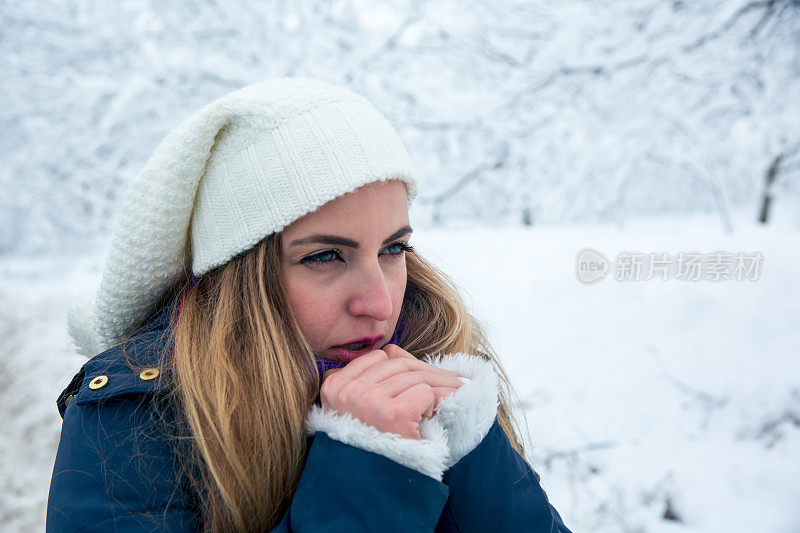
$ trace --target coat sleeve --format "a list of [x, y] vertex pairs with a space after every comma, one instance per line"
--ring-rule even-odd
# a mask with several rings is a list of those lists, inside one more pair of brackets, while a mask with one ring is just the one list
[[442, 514], [437, 530], [455, 530], [463, 533], [485, 531], [489, 523], [495, 531], [524, 531], [534, 533], [570, 533], [556, 509], [551, 505], [539, 482], [539, 476], [511, 445], [496, 418], [486, 437], [470, 452], [444, 473], [444, 482], [450, 489], [449, 497]]
[[448, 488], [439, 481], [382, 455], [361, 449], [334, 439], [322, 432], [317, 432], [290, 507], [276, 531], [283, 533], [360, 531], [403, 532], [432, 532], [439, 520], [448, 495]]
[[498, 403], [498, 378], [489, 362], [467, 354], [449, 354], [429, 360], [435, 366], [454, 371], [460, 375], [464, 383], [456, 392], [439, 403], [434, 418], [443, 425], [449, 445], [449, 454], [443, 479], [450, 492], [437, 529], [462, 532], [494, 530], [501, 531], [523, 531], [535, 533], [569, 533], [557, 511], [553, 508], [539, 482], [539, 477], [525, 460], [514, 450], [496, 418]]
[[[175, 455], [165, 439], [158, 432], [144, 396], [78, 405], [74, 400], [66, 409], [50, 489], [47, 508], [47, 532], [71, 532], [198, 531], [200, 512], [192, 490], [177, 483], [179, 466]], [[435, 461], [433, 472], [421, 466], [438, 453], [435, 444], [415, 441], [424, 451], [405, 449], [402, 456], [388, 457], [380, 453], [381, 439], [396, 439], [388, 435], [360, 434], [334, 413], [327, 413], [320, 422], [291, 504], [276, 531], [282, 532], [369, 531], [433, 531], [448, 497], [448, 488], [441, 482], [444, 454]], [[392, 442], [390, 455], [404, 448]]]
[[427, 420], [420, 424], [421, 439], [408, 439], [395, 434], [385, 433], [345, 413], [341, 414], [314, 402], [306, 419], [307, 433], [315, 437], [290, 507], [279, 528], [281, 532], [371, 531], [394, 532], [434, 532], [449, 493], [447, 486], [441, 482], [448, 450], [444, 429], [438, 421]]

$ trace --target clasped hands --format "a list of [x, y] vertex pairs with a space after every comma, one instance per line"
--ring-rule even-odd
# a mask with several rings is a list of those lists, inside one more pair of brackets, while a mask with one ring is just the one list
[[403, 438], [421, 439], [419, 424], [425, 419], [431, 418], [440, 400], [454, 393], [463, 383], [457, 372], [438, 368], [418, 359], [398, 346], [390, 344], [380, 349], [361, 356], [341, 368], [331, 369], [325, 372], [320, 392], [320, 399], [323, 407], [333, 409], [342, 414], [347, 413], [382, 432], [398, 434]]

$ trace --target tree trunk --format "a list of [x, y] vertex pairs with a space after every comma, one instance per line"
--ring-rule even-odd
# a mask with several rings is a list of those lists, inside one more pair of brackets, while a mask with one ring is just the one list
[[779, 171], [780, 164], [784, 154], [780, 154], [774, 159], [767, 172], [765, 178], [765, 185], [761, 210], [759, 218], [759, 222], [766, 223], [769, 217], [769, 211], [771, 204], [771, 193], [772, 185]]

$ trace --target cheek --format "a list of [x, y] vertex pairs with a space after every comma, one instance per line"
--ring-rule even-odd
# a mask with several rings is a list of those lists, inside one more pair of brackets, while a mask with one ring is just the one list
[[392, 275], [390, 283], [390, 292], [395, 314], [399, 314], [399, 309], [402, 304], [407, 284], [407, 270], [405, 262], [404, 260], [397, 270], [397, 272]]
[[324, 341], [326, 331], [329, 331], [333, 318], [331, 310], [335, 308], [335, 297], [319, 287], [297, 280], [287, 280], [286, 291], [288, 302], [298, 322], [301, 331], [313, 347]]

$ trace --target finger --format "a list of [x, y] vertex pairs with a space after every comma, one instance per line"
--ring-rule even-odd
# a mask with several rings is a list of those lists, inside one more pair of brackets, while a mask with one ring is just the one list
[[422, 369], [422, 365], [415, 365], [413, 361], [403, 358], [391, 358], [385, 361], [381, 361], [373, 365], [367, 369], [360, 375], [358, 379], [367, 381], [373, 383], [378, 383], [390, 377], [403, 372]]
[[418, 370], [437, 372], [441, 374], [457, 378], [458, 374], [452, 371], [439, 369], [422, 361], [412, 358], [398, 357], [390, 358], [385, 361], [381, 361], [373, 365], [362, 373], [358, 378], [377, 383], [401, 372], [413, 371]]
[[417, 360], [417, 358], [405, 350], [401, 348], [395, 344], [387, 344], [382, 348], [387, 354], [390, 358], [395, 357], [409, 358], [412, 359]]
[[446, 387], [432, 387], [435, 397], [435, 405], [439, 406], [438, 405], [441, 400], [448, 397], [454, 393], [458, 388]]
[[434, 413], [434, 409], [436, 402], [433, 403], [431, 403], [431, 404], [426, 411], [422, 414], [422, 418], [425, 419], [431, 419]]
[[413, 369], [430, 369], [447, 375], [458, 376], [456, 372], [449, 370], [439, 368], [425, 361], [419, 359], [398, 346], [393, 344], [387, 344], [383, 349], [387, 354], [390, 359], [408, 360], [413, 365]]
[[456, 377], [444, 375], [426, 370], [419, 370], [400, 373], [386, 379], [376, 385], [385, 394], [392, 398], [396, 397], [408, 389], [419, 384], [425, 384], [430, 387], [445, 387], [455, 389], [461, 384], [460, 380]]
[[423, 414], [427, 412], [433, 407], [435, 398], [431, 387], [424, 383], [419, 383], [407, 389], [397, 396], [395, 400], [404, 404], [421, 418]]
[[377, 350], [365, 354], [346, 364], [345, 366], [341, 368], [341, 376], [343, 380], [349, 381], [358, 377], [367, 369], [378, 362], [387, 360], [388, 357], [386, 353], [381, 350]]

